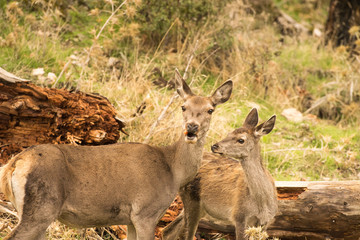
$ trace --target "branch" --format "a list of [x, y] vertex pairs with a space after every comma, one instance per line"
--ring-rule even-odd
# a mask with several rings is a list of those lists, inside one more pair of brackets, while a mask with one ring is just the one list
[[19, 77], [18, 77], [13, 74], [9, 72], [8, 72], [2, 68], [0, 66], [0, 79], [2, 79], [9, 82], [13, 83], [20, 82], [29, 82], [29, 80], [23, 79]]
[[[3, 200], [2, 202], [0, 199], [0, 212], [7, 213], [14, 216], [19, 219], [19, 218], [16, 212], [11, 210], [7, 207], [3, 205]], [[7, 203], [5, 202], [4, 202], [5, 205]]]
[[[112, 13], [101, 28], [97, 35], [96, 34], [95, 40], [98, 40], [100, 36], [104, 29], [107, 25], [111, 19], [121, 7], [125, 4], [127, 0], [124, 0]], [[91, 52], [94, 46], [95, 41], [90, 48], [88, 52], [87, 57], [84, 63], [84, 65], [87, 65], [90, 60], [90, 58]], [[85, 68], [83, 67], [81, 72], [80, 75], [80, 79], [82, 78], [84, 71]], [[66, 67], [65, 65], [64, 69]]]
[[115, 11], [112, 12], [112, 13], [102, 27], [96, 37], [96, 40], [98, 40], [102, 32], [110, 20], [116, 13], [126, 2], [128, 0], [124, 0], [123, 3], [122, 3], [117, 7]]
[[[175, 100], [176, 99], [177, 99], [179, 95], [175, 92], [174, 93], [169, 102], [164, 108], [158, 118], [152, 125], [148, 134], [145, 138], [144, 141], [145, 144], [149, 143], [151, 135], [152, 135], [155, 129], [160, 122], [165, 116], [166, 113], [168, 109]], [[186, 67], [183, 76], [184, 80], [185, 78], [186, 80], [187, 72], [195, 54], [195, 52], [198, 46], [198, 41], [196, 41], [194, 48], [191, 55], [190, 55], [187, 66]]]

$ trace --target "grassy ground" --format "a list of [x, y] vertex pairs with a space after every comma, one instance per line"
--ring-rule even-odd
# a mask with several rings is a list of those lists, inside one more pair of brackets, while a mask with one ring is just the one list
[[[153, 83], [162, 79], [166, 81], [173, 79], [175, 67], [184, 73], [187, 68], [187, 79], [196, 93], [209, 94], [224, 81], [230, 78], [234, 81], [235, 87], [230, 101], [216, 109], [206, 147], [208, 152], [211, 145], [225, 136], [227, 132], [241, 125], [245, 117], [252, 107], [258, 107], [262, 121], [274, 114], [278, 115], [274, 133], [264, 137], [262, 143], [264, 160], [276, 180], [338, 180], [359, 178], [360, 142], [359, 77], [358, 58], [350, 55], [344, 46], [335, 49], [323, 45], [323, 39], [306, 33], [293, 36], [282, 36], [276, 26], [265, 15], [259, 18], [247, 14], [242, 10], [240, 1], [228, 1], [230, 5], [216, 16], [216, 22], [207, 17], [193, 32], [193, 25], [173, 17], [160, 35], [153, 34], [158, 25], [153, 24], [144, 25], [141, 21], [141, 1], [129, 1], [117, 11], [120, 1], [89, 1], [88, 6], [76, 5], [63, 9], [52, 1], [35, 1], [34, 5], [0, 0], [0, 67], [43, 86], [74, 89], [90, 92], [97, 92], [109, 98], [117, 109], [119, 117], [127, 122], [128, 137], [123, 136], [122, 141], [145, 141], [152, 125], [174, 94], [174, 90]], [[323, 32], [328, 3], [324, 1], [288, 1], [274, 1], [280, 9], [311, 30], [316, 28]], [[165, 145], [175, 141], [178, 137], [181, 121], [180, 100], [176, 100], [169, 108], [166, 115], [149, 137], [150, 144]], [[284, 109], [292, 107], [304, 112], [317, 102], [322, 104], [308, 113], [302, 122], [291, 122], [281, 115]], [[37, 76], [31, 75], [35, 68], [44, 68], [44, 74]], [[134, 114], [140, 105], [147, 106], [142, 114]]]

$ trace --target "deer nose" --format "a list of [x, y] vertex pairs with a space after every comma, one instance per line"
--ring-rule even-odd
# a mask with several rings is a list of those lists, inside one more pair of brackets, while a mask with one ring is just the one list
[[196, 133], [198, 131], [199, 127], [199, 126], [198, 124], [190, 123], [188, 124], [187, 125], [187, 131], [192, 133]]
[[216, 150], [220, 149], [219, 148], [219, 145], [217, 144], [215, 144], [211, 146], [212, 153], [213, 151], [215, 154]]

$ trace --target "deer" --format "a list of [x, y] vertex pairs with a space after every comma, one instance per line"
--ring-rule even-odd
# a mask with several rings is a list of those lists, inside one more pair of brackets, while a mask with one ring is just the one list
[[163, 240], [170, 240], [179, 239], [193, 240], [200, 220], [215, 229], [228, 231], [235, 228], [236, 240], [241, 240], [245, 239], [245, 231], [248, 226], [262, 226], [265, 228], [277, 213], [278, 207], [276, 190], [273, 179], [263, 164], [260, 149], [260, 144], [259, 139], [263, 136], [271, 132], [275, 124], [276, 116], [274, 115], [262, 124], [258, 125], [258, 113], [256, 107], [249, 112], [242, 126], [229, 133], [226, 138], [211, 146], [212, 153], [204, 153], [202, 164], [194, 180], [181, 188], [179, 193], [184, 205], [184, 209], [176, 219], [163, 230]]
[[113, 225], [128, 225], [128, 240], [147, 240], [154, 239], [155, 228], [158, 221], [172, 202], [180, 188], [184, 186], [194, 178], [200, 166], [205, 139], [210, 126], [211, 117], [217, 105], [224, 103], [229, 99], [232, 91], [233, 84], [230, 79], [216, 89], [212, 95], [208, 97], [195, 95], [177, 70], [175, 74], [176, 89], [183, 101], [182, 109], [183, 119], [180, 129], [183, 133], [177, 141], [171, 145], [165, 146], [154, 146], [146, 144], [133, 142], [96, 146], [83, 146], [47, 144], [33, 146], [28, 148], [10, 160], [0, 171], [0, 189], [15, 207], [19, 216], [19, 223], [3, 240], [32, 240], [45, 239], [45, 233], [48, 226], [56, 219], [69, 226], [80, 228], [99, 227]]

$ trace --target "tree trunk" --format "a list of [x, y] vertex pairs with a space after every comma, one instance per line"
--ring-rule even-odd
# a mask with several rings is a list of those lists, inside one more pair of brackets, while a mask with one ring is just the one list
[[[278, 237], [283, 240], [305, 239], [310, 240], [339, 239], [352, 240], [359, 239], [360, 235], [360, 181], [318, 182], [276, 182], [279, 204], [279, 211], [274, 220], [267, 229], [267, 233], [272, 237]], [[230, 239], [234, 239], [234, 226], [218, 225], [202, 220], [199, 223], [198, 233], [221, 233], [228, 234]], [[167, 215], [173, 216], [173, 219], [163, 218], [163, 224], [174, 219], [177, 215], [170, 211]], [[180, 203], [180, 200], [176, 200]]]
[[327, 44], [332, 43], [336, 47], [342, 45], [353, 45], [355, 40], [357, 40], [357, 36], [349, 34], [349, 29], [354, 26], [360, 26], [360, 2], [357, 0], [331, 0], [329, 10], [328, 17], [325, 26], [325, 43]]
[[114, 143], [119, 139], [119, 131], [124, 128], [125, 124], [116, 118], [116, 112], [114, 108], [107, 99], [99, 95], [92, 94], [88, 94], [81, 92], [70, 92], [63, 89], [43, 88], [30, 83], [26, 80], [17, 77], [0, 68], [0, 165], [6, 163], [8, 159], [25, 148], [35, 144], [50, 143], [74, 143], [84, 145], [94, 145]]
[[292, 36], [310, 32], [308, 28], [297, 22], [292, 18], [288, 15], [282, 11], [274, 4], [273, 0], [243, 0], [246, 12], [255, 13], [258, 17], [262, 16], [263, 17], [262, 13], [265, 12], [268, 16], [268, 22], [274, 22], [282, 35], [287, 35]]

